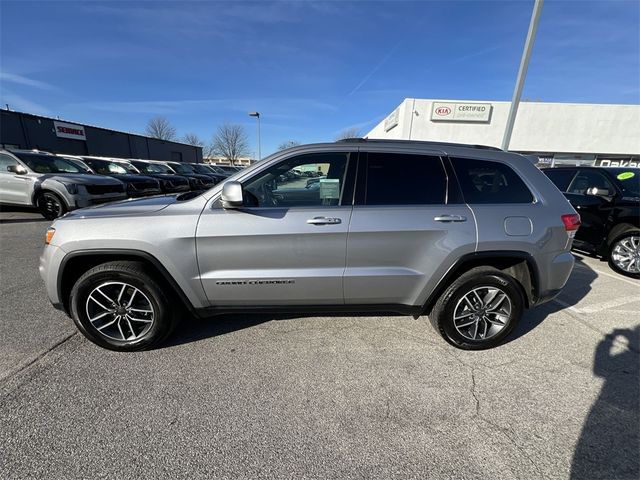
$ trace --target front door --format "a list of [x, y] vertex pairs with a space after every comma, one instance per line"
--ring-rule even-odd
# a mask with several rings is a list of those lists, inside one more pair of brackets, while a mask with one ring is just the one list
[[0, 154], [0, 202], [21, 205], [31, 205], [31, 199], [29, 193], [31, 181], [28, 175], [21, 175], [8, 171], [8, 166], [16, 166], [20, 163], [11, 156], [6, 154]]
[[566, 191], [566, 197], [581, 216], [581, 225], [576, 234], [574, 243], [576, 247], [597, 251], [606, 239], [608, 231], [608, 220], [613, 208], [612, 200], [616, 192], [615, 188], [611, 183], [602, 173], [591, 170], [579, 170]]
[[196, 236], [198, 261], [203, 286], [211, 306], [256, 305], [337, 305], [344, 303], [342, 279], [345, 267], [347, 233], [352, 210], [353, 185], [358, 152], [348, 151], [307, 154], [289, 157], [243, 181], [244, 208], [224, 209], [216, 198], [206, 207], [199, 221]]

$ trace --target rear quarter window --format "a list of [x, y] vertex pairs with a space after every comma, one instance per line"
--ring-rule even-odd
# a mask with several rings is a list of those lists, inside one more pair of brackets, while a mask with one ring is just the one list
[[450, 158], [461, 188], [465, 202], [471, 204], [500, 204], [531, 203], [535, 200], [527, 186], [513, 169], [502, 163], [484, 160], [464, 158]]

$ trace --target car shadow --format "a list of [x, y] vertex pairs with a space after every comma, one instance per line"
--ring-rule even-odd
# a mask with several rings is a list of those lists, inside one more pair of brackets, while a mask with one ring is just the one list
[[49, 221], [40, 215], [37, 209], [27, 207], [15, 206], [8, 206], [4, 205], [0, 207], [0, 213], [2, 214], [6, 213], [15, 214], [25, 213], [32, 214], [37, 214], [37, 217], [25, 216], [18, 216], [18, 218], [0, 218], [0, 224], [26, 223], [43, 222]]
[[574, 267], [566, 285], [556, 299], [531, 309], [525, 311], [523, 317], [505, 343], [509, 343], [517, 340], [530, 332], [542, 323], [548, 316], [552, 314], [574, 306], [580, 302], [592, 289], [592, 284], [599, 274], [582, 261], [583, 257], [574, 252], [574, 256], [576, 261]]
[[640, 396], [640, 325], [632, 329], [615, 329], [599, 343], [594, 354], [593, 373], [604, 380], [601, 390], [586, 419], [574, 453], [571, 469], [570, 479], [636, 479], [640, 478]]

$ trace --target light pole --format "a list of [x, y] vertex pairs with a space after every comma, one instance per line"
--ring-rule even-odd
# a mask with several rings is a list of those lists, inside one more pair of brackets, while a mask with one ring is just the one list
[[523, 53], [520, 64], [515, 87], [503, 138], [502, 147], [503, 150], [508, 150], [522, 91], [523, 86], [527, 71], [530, 57], [544, 0], [535, 0], [535, 2]]
[[258, 161], [261, 160], [261, 148], [260, 127], [260, 113], [258, 112], [249, 112], [249, 116], [258, 118], [257, 119], [258, 145]]

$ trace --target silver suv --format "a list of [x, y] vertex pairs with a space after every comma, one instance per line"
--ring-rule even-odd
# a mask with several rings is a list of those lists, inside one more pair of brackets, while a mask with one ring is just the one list
[[[175, 196], [157, 197], [75, 211], [52, 224], [39, 268], [52, 304], [70, 314], [83, 334], [98, 345], [115, 350], [135, 350], [150, 347], [167, 337], [184, 309], [199, 318], [227, 312], [394, 312], [417, 317], [426, 313], [439, 333], [451, 344], [464, 350], [495, 347], [512, 331], [525, 309], [552, 299], [564, 286], [575, 262], [569, 248], [580, 221], [573, 208], [548, 178], [523, 156], [485, 147], [423, 142], [361, 140], [300, 146], [276, 153], [203, 193], [191, 192]], [[308, 175], [322, 177], [311, 188], [307, 183]]]
[[126, 197], [124, 186], [121, 181], [96, 175], [87, 174], [85, 170], [70, 160], [63, 157], [41, 152], [22, 150], [0, 150], [0, 203], [9, 205], [32, 206], [37, 207], [45, 218], [54, 219], [73, 209], [86, 207], [97, 204], [125, 199]]

